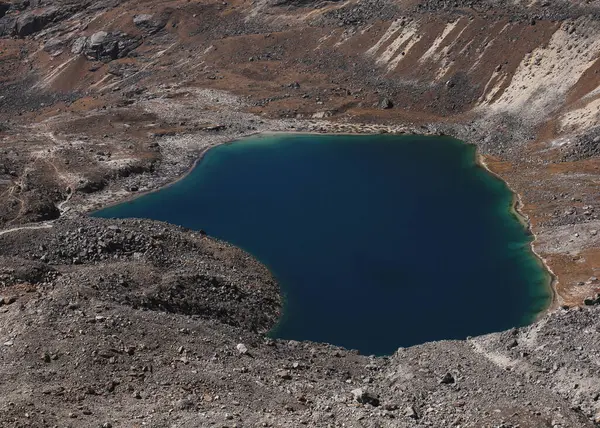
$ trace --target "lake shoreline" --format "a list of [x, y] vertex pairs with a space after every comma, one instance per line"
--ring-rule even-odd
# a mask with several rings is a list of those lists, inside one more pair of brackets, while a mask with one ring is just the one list
[[[379, 134], [367, 133], [352, 133], [342, 132], [338, 133], [324, 132], [315, 132], [274, 131], [270, 132], [257, 132], [209, 145], [200, 150], [196, 159], [192, 162], [190, 167], [183, 173], [170, 182], [151, 190], [135, 193], [124, 199], [105, 205], [98, 209], [93, 210], [90, 214], [112, 206], [121, 204], [138, 198], [148, 194], [154, 193], [169, 187], [188, 177], [202, 161], [210, 149], [229, 144], [251, 137], [261, 136], [284, 135], [294, 136], [295, 135], [305, 135], [328, 136], [326, 135], [367, 136], [386, 135], [386, 133]], [[509, 209], [523, 227], [533, 236], [535, 242], [535, 235], [531, 230], [531, 226], [528, 217], [520, 211], [522, 206], [521, 197], [508, 184], [502, 177], [492, 171], [485, 162], [484, 156], [479, 153], [477, 145], [460, 140], [448, 135], [437, 135], [442, 138], [450, 138], [464, 144], [474, 146], [474, 160], [476, 164], [484, 169], [494, 177], [499, 179], [507, 188], [511, 192], [512, 198], [512, 202]], [[544, 302], [543, 309], [538, 311], [531, 311], [533, 317], [528, 320], [528, 323], [537, 320], [550, 310], [556, 306], [556, 295], [554, 287], [555, 276], [546, 263], [535, 251], [532, 240], [530, 243], [530, 248], [537, 262], [539, 262], [544, 274], [548, 276], [548, 287], [550, 287], [549, 299], [550, 303]], [[437, 134], [414, 134], [410, 133], [409, 135], [432, 137]], [[408, 136], [405, 134], [398, 134], [398, 136]]]
[[545, 259], [535, 250], [535, 243], [538, 238], [531, 226], [531, 222], [529, 218], [523, 211], [524, 204], [521, 195], [506, 181], [498, 174], [492, 170], [486, 162], [485, 157], [476, 148], [476, 163], [490, 174], [502, 181], [512, 193], [512, 201], [510, 210], [533, 237], [533, 239], [530, 243], [530, 250], [534, 256], [543, 267], [548, 274], [547, 287], [550, 292], [550, 301], [547, 308], [541, 311], [536, 315], [535, 320], [537, 321], [550, 311], [558, 307], [558, 294], [556, 288], [557, 278]]

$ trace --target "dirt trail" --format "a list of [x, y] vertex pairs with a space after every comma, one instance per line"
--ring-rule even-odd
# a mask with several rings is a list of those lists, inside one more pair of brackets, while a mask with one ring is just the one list
[[22, 230], [33, 230], [42, 229], [53, 228], [52, 223], [47, 222], [49, 223], [43, 223], [38, 225], [26, 226], [22, 226], [4, 230], [0, 231], [0, 236], [10, 233]]

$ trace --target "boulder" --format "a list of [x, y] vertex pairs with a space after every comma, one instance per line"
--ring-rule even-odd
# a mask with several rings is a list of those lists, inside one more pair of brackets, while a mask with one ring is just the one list
[[147, 26], [151, 24], [152, 22], [153, 15], [151, 14], [139, 14], [141, 15], [136, 15], [133, 17], [133, 21], [134, 25], [139, 26]]
[[597, 297], [588, 297], [584, 299], [584, 305], [588, 306], [592, 306], [600, 304], [600, 293], [599, 293], [595, 296]]
[[382, 407], [387, 411], [394, 411], [399, 409], [399, 408], [398, 404], [392, 403], [387, 403]]
[[124, 33], [119, 32], [109, 33], [105, 31], [100, 31], [95, 33], [88, 39], [83, 51], [87, 58], [91, 60], [97, 60], [105, 62], [109, 62], [113, 60], [127, 56], [129, 53], [140, 45], [140, 38], [134, 38]]
[[169, 16], [158, 17], [157, 19], [154, 15], [148, 14], [140, 14], [133, 17], [133, 22], [135, 26], [141, 29], [145, 30], [151, 34], [155, 33], [162, 29], [166, 24]]
[[63, 50], [64, 44], [64, 40], [63, 40], [59, 38], [55, 38], [50, 40], [45, 43], [43, 48], [45, 52], [47, 52], [51, 54], [55, 53], [60, 52]]
[[451, 384], [455, 383], [455, 380], [452, 374], [448, 372], [442, 377], [442, 378], [439, 383], [442, 384]]
[[413, 406], [408, 406], [405, 410], [404, 415], [410, 418], [414, 419], [418, 419], [418, 415], [416, 411]]
[[292, 377], [289, 371], [284, 369], [280, 369], [282, 370], [277, 370], [276, 375], [278, 377], [281, 379], [286, 380], [291, 380], [292, 378]]
[[90, 38], [88, 43], [89, 47], [93, 49], [101, 47], [108, 35], [108, 33], [104, 31], [101, 31], [94, 33]]
[[351, 393], [357, 402], [363, 404], [369, 404], [373, 406], [379, 406], [380, 402], [379, 398], [378, 398], [373, 394], [366, 390], [362, 388], [358, 388], [351, 391]]
[[71, 50], [72, 53], [77, 55], [82, 53], [86, 45], [88, 40], [87, 37], [83, 36], [76, 39], [75, 40], [72, 45]]
[[9, 305], [13, 303], [17, 300], [16, 296], [2, 296], [4, 297], [0, 297], [0, 305]]
[[40, 31], [49, 23], [53, 21], [57, 17], [59, 10], [53, 6], [40, 11], [23, 13], [16, 19], [15, 26], [15, 34], [20, 37], [25, 37]]
[[28, 35], [32, 34], [40, 30], [41, 26], [39, 25], [39, 21], [36, 20], [36, 16], [32, 13], [24, 13], [17, 18], [15, 25], [15, 30], [16, 34], [20, 37], [24, 37]]
[[391, 109], [394, 105], [392, 101], [388, 98], [386, 98], [388, 97], [384, 98], [379, 102], [378, 107], [382, 109]]

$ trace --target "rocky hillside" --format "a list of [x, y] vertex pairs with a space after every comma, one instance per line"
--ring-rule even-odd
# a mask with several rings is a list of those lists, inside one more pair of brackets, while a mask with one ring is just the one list
[[197, 233], [149, 221], [112, 221], [78, 218], [57, 221], [53, 227], [0, 235], [0, 283], [4, 290], [0, 306], [0, 376], [3, 380], [0, 402], [0, 426], [13, 427], [123, 427], [142, 426], [165, 427], [343, 426], [348, 427], [593, 427], [599, 421], [600, 372], [597, 357], [600, 352], [600, 308], [556, 311], [532, 327], [456, 342], [438, 342], [400, 350], [388, 358], [369, 357], [328, 345], [266, 339], [261, 334], [275, 322], [279, 309], [279, 292], [267, 271], [241, 251]]
[[[597, 353], [600, 345], [597, 308], [575, 309], [576, 305], [600, 303], [599, 167], [600, 141], [600, 4], [596, 1], [472, 1], [360, 0], [320, 2], [309, 0], [158, 1], [0, 0], [0, 296], [0, 373], [0, 426], [374, 426], [592, 427], [600, 409]], [[534, 247], [555, 275], [556, 304], [552, 313], [531, 328], [458, 342], [433, 343], [401, 351], [389, 358], [369, 358], [326, 345], [265, 340], [262, 335], [274, 324], [280, 312], [278, 288], [264, 268], [242, 252], [197, 233], [145, 221], [112, 222], [87, 219], [83, 213], [167, 183], [183, 173], [206, 148], [249, 134], [268, 131], [445, 133], [478, 145], [484, 162], [516, 191], [536, 239]]]

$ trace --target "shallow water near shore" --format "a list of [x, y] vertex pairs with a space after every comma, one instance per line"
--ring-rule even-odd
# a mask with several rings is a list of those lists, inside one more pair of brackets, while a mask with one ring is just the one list
[[129, 217], [150, 218], [206, 231], [210, 235], [243, 248], [267, 266], [278, 280], [285, 297], [282, 319], [270, 334], [274, 337], [325, 342], [359, 350], [364, 354], [392, 354], [397, 348], [442, 339], [460, 339], [531, 323], [550, 303], [549, 275], [530, 249], [531, 237], [512, 212], [512, 195], [506, 184], [475, 163], [475, 147], [447, 137], [296, 135], [277, 134], [257, 136], [210, 149], [188, 176], [168, 187], [93, 214], [100, 217]]

